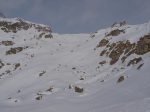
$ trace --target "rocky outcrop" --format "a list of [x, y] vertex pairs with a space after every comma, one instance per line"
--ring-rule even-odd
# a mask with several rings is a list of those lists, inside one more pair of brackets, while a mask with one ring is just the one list
[[18, 31], [24, 29], [22, 30], [27, 30], [32, 27], [32, 25], [23, 21], [20, 21], [13, 23], [5, 21], [0, 21], [0, 25], [1, 29], [2, 30], [7, 33], [10, 32], [16, 33]]
[[119, 42], [114, 46], [115, 47], [111, 49], [114, 49], [110, 52], [109, 57], [111, 58], [110, 65], [112, 65], [117, 62], [124, 51], [125, 47], [126, 49], [126, 44], [125, 43], [120, 41], [121, 42]]
[[128, 24], [127, 23], [126, 21], [122, 21], [118, 23], [116, 22], [111, 25], [112, 29], [114, 27], [120, 27]]
[[15, 44], [13, 41], [6, 40], [8, 41], [2, 41], [1, 40], [0, 45], [8, 46], [11, 46]]
[[138, 63], [143, 60], [142, 59], [140, 56], [139, 58], [135, 58], [129, 61], [128, 65], [127, 66], [133, 65]]
[[140, 38], [140, 40], [138, 42], [136, 46], [135, 53], [139, 55], [142, 55], [148, 52], [150, 52], [150, 34], [146, 35], [144, 37]]
[[117, 29], [113, 30], [106, 35], [107, 36], [117, 36], [121, 34], [121, 33], [125, 33], [125, 31], [123, 30], [122, 30]]
[[6, 55], [16, 54], [20, 52], [25, 48], [21, 47], [16, 47], [14, 48], [10, 48], [10, 50], [6, 51]]
[[75, 92], [80, 93], [84, 92], [83, 91], [83, 88], [82, 88], [75, 86], [74, 88]]
[[105, 59], [104, 61], [99, 62], [100, 65], [102, 66], [106, 63]]
[[15, 22], [13, 21], [9, 21], [5, 20], [5, 19], [0, 21], [0, 29], [5, 32], [7, 33], [11, 32], [16, 33], [21, 30], [27, 30], [31, 28], [33, 28], [37, 30], [39, 32], [41, 32], [39, 36], [40, 39], [42, 36], [43, 35], [45, 34], [45, 36], [43, 37], [47, 38], [52, 38], [53, 36], [51, 35], [51, 31], [52, 32], [50, 27], [48, 26], [37, 24], [31, 23], [23, 20], [19, 18], [18, 18], [14, 20], [16, 21]]
[[[103, 47], [104, 51], [103, 49], [100, 53], [100, 56], [105, 56], [110, 58], [111, 59], [110, 61], [110, 65], [112, 65], [116, 63], [120, 58], [123, 64], [129, 56], [133, 54], [140, 55], [142, 55], [146, 53], [150, 52], [150, 34], [149, 34], [147, 35], [146, 35], [140, 38], [137, 42], [138, 43], [132, 43], [128, 40], [124, 41], [119, 41], [114, 43], [110, 43], [108, 39], [105, 38], [101, 40], [97, 46], [97, 48], [99, 47]], [[132, 60], [130, 60], [127, 66], [130, 66], [132, 64], [136, 64], [142, 60], [142, 57], [138, 58], [136, 58]], [[114, 29], [109, 35], [117, 35], [120, 33], [114, 33]], [[115, 32], [120, 32], [118, 31], [117, 31]], [[122, 30], [121, 32], [123, 32]]]
[[118, 78], [117, 83], [119, 83], [123, 81], [124, 81], [125, 77], [123, 75]]
[[50, 34], [48, 34], [44, 36], [46, 37], [44, 38], [52, 38], [54, 37]]
[[98, 47], [102, 47], [106, 46], [109, 41], [106, 39], [102, 39], [97, 46]]

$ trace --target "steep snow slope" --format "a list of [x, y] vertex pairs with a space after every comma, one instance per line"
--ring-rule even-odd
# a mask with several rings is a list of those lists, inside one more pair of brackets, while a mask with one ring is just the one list
[[150, 74], [149, 76], [150, 68], [150, 52], [150, 23], [148, 23], [137, 25], [116, 24], [109, 28], [100, 30], [92, 34], [66, 34], [62, 35], [56, 34], [51, 35], [51, 31], [48, 26], [40, 25], [21, 20], [16, 18], [17, 19], [1, 19], [0, 29], [0, 104], [0, 111], [3, 112], [73, 112], [138, 112], [149, 112], [150, 108]]

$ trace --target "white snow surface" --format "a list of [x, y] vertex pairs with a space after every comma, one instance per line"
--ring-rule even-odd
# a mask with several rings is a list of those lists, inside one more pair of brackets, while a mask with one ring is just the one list
[[[108, 62], [111, 59], [99, 56], [99, 54], [102, 48], [95, 50], [94, 49], [102, 38], [104, 38], [105, 34], [106, 33], [113, 29], [111, 28], [100, 30], [96, 33], [94, 33], [95, 37], [91, 38], [91, 34], [64, 34], [62, 35], [53, 33], [53, 39], [38, 39], [34, 38], [40, 33], [33, 28], [26, 31], [23, 30], [16, 33], [6, 33], [0, 30], [0, 41], [6, 40], [10, 40], [16, 43], [12, 46], [6, 46], [0, 45], [0, 60], [5, 63], [10, 63], [12, 64], [19, 63], [22, 65], [15, 70], [13, 65], [5, 66], [0, 69], [0, 74], [7, 70], [11, 70], [11, 73], [3, 75], [0, 80], [0, 112], [150, 112], [150, 52], [142, 56], [144, 65], [140, 70], [137, 70], [138, 65], [127, 67], [123, 64], [119, 62], [114, 65], [110, 65], [107, 63], [103, 66], [98, 69], [97, 68], [99, 62], [105, 60]], [[150, 23], [146, 23], [141, 25], [126, 25], [120, 28], [125, 29], [126, 33], [120, 35], [116, 37], [112, 37], [111, 42], [114, 42], [122, 40], [129, 40], [133, 42], [137, 42], [141, 36], [147, 35], [150, 31]], [[29, 46], [28, 48], [23, 50], [23, 51], [13, 55], [5, 55], [5, 52], [12, 47], [18, 47], [20, 46]], [[74, 91], [74, 86], [77, 86], [84, 89], [82, 93], [78, 93]], [[121, 83], [117, 83], [118, 78], [122, 75], [126, 76], [125, 80]], [[36, 100], [36, 97], [39, 95], [43, 96], [41, 100]], [[51, 87], [53, 89], [50, 91], [46, 91]], [[81, 76], [85, 80], [80, 80]], [[38, 75], [43, 72], [42, 76]], [[120, 68], [124, 65], [124, 69]], [[72, 86], [71, 90], [68, 86]], [[11, 19], [15, 22], [17, 20]]]

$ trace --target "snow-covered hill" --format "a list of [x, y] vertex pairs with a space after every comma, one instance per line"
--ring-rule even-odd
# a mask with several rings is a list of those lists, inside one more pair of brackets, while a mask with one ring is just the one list
[[0, 112], [75, 112], [150, 112], [150, 53], [150, 23], [147, 23], [139, 25], [128, 25], [123, 22], [114, 25], [106, 29], [103, 29], [91, 34], [63, 34], [63, 35], [52, 33], [50, 27], [43, 25], [32, 23], [18, 18], [8, 19], [0, 18], [0, 93]]

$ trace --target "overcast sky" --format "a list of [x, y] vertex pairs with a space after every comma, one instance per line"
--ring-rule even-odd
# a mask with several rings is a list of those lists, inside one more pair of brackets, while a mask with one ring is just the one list
[[55, 32], [62, 33], [79, 33], [94, 32], [98, 30], [99, 29], [104, 28], [109, 26], [113, 23], [119, 21], [117, 22], [124, 20], [128, 21], [129, 24], [137, 24], [146, 22], [150, 20], [150, 0], [0, 0], [0, 11], [4, 13], [7, 17], [20, 17], [25, 19], [31, 21], [39, 23], [46, 24], [51, 26], [53, 31]]

